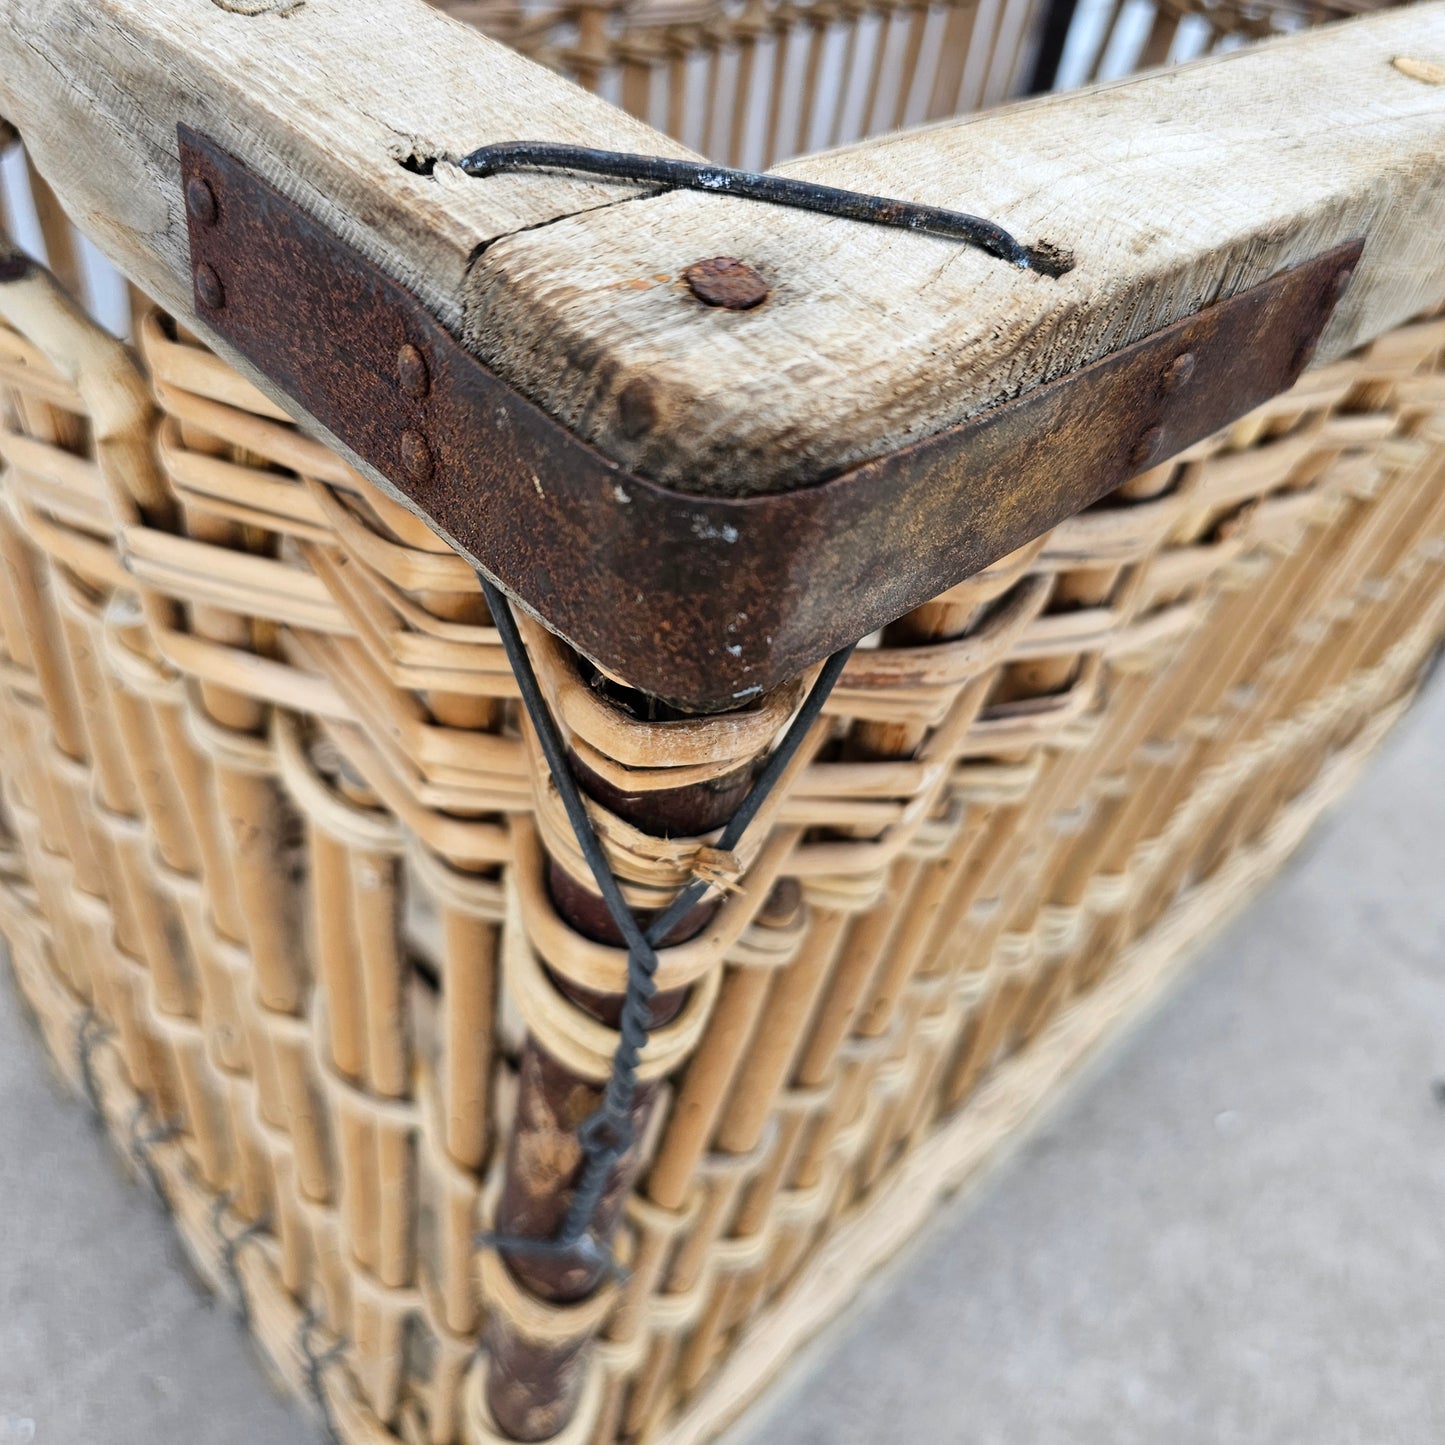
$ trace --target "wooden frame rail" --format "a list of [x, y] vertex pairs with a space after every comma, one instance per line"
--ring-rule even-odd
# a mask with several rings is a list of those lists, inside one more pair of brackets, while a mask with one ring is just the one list
[[[498, 493], [484, 473], [443, 477], [448, 508], [303, 415], [596, 661], [648, 690], [693, 707], [719, 708], [788, 677], [858, 630], [883, 624], [1092, 500], [1110, 479], [1060, 466], [1047, 484], [1007, 460], [980, 473], [969, 422], [1345, 242], [1363, 241], [1363, 258], [1316, 354], [1328, 360], [1445, 298], [1445, 87], [1432, 78], [1445, 52], [1445, 5], [1436, 0], [1084, 93], [1048, 98], [794, 162], [785, 174], [987, 214], [1068, 262], [1064, 275], [1021, 272], [957, 243], [736, 200], [533, 172], [469, 180], [447, 161], [489, 141], [535, 137], [677, 156], [677, 144], [416, 0], [385, 0], [360, 14], [333, 7], [234, 8], [208, 0], [8, 0], [0, 9], [0, 104], [27, 136], [39, 166], [79, 224], [141, 286], [238, 360], [196, 308], [175, 128], [185, 124], [226, 149], [340, 241], [400, 283], [477, 359], [615, 468], [584, 534], [568, 542], [593, 571], [570, 601], [552, 595], [547, 567], [514, 565], [472, 520], [500, 495], [507, 534], [556, 532], [562, 515], [543, 484]], [[745, 312], [702, 304], [681, 281], [688, 265], [721, 254], [753, 265], [771, 289], [766, 304]], [[811, 527], [794, 514], [859, 488], [897, 452], [959, 429], [884, 477], [886, 502]], [[665, 558], [639, 578], [635, 493], [646, 488], [671, 519]], [[638, 589], [660, 601], [624, 626], [598, 630], [586, 618], [619, 618]], [[745, 606], [761, 570], [778, 580], [772, 609]], [[1138, 420], [1103, 407], [1094, 429], [1104, 436]], [[971, 545], [938, 542], [950, 516]], [[743, 561], [755, 533], [768, 544], [756, 565]], [[1193, 439], [1162, 427], [1175, 449]], [[793, 497], [792, 511], [755, 504]]]

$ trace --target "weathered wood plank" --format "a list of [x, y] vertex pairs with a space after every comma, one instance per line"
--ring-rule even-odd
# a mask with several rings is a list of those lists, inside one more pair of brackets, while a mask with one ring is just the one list
[[[1047, 241], [1074, 252], [1076, 267], [1060, 279], [1019, 273], [986, 255], [946, 241], [689, 192], [641, 199], [507, 239], [488, 250], [471, 278], [468, 338], [511, 383], [625, 465], [683, 490], [732, 495], [790, 489], [934, 432], [1079, 366], [1352, 236], [1367, 236], [1365, 259], [1318, 355], [1326, 359], [1445, 298], [1445, 88], [1393, 60], [1445, 61], [1445, 5], [1436, 0], [1090, 92], [1029, 103], [791, 163], [783, 173], [989, 215], [1029, 242]], [[738, 257], [764, 272], [774, 294], [753, 312], [704, 308], [678, 282], [686, 265], [717, 254]]]
[[444, 323], [458, 323], [468, 268], [479, 245], [502, 235], [639, 193], [637, 189], [565, 177], [502, 177], [482, 187], [444, 164], [431, 176], [410, 173], [399, 162], [411, 155], [461, 154], [484, 142], [515, 138], [520, 129], [553, 139], [685, 155], [689, 153], [613, 107], [417, 0], [319, 0], [259, 7], [228, 0], [0, 0], [0, 112], [20, 129], [37, 164], [74, 219], [127, 275], [178, 314], [190, 313], [191, 292], [175, 130], [182, 120], [221, 143], [422, 297]]
[[[1445, 89], [1430, 78], [1445, 55], [1445, 0], [1403, 9], [1149, 77], [880, 140], [787, 166], [789, 174], [991, 214], [1025, 237], [1072, 250], [1077, 265], [1061, 279], [1017, 272], [959, 244], [712, 196], [640, 196], [636, 188], [536, 172], [469, 181], [443, 162], [431, 176], [409, 173], [400, 158], [456, 155], [490, 140], [536, 137], [679, 155], [682, 149], [602, 102], [413, 0], [381, 0], [362, 9], [327, 0], [249, 15], [208, 0], [0, 0], [0, 108], [25, 131], [42, 169], [73, 215], [134, 280], [184, 316], [191, 308], [174, 127], [183, 120], [215, 138], [406, 285], [510, 382], [624, 465], [682, 489], [724, 496], [788, 490], [957, 423], [1355, 234], [1369, 237], [1365, 262], [1320, 353], [1328, 357], [1445, 297]], [[759, 267], [774, 285], [766, 305], [741, 314], [702, 307], [679, 280], [694, 260], [731, 253]]]

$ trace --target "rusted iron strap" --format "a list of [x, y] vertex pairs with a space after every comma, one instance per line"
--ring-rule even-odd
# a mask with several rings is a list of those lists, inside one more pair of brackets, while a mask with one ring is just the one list
[[585, 444], [487, 370], [403, 288], [226, 153], [182, 128], [197, 316], [511, 593], [602, 667], [658, 697], [698, 712], [736, 706], [964, 579], [1090, 504], [1147, 466], [1175, 454], [1289, 387], [1304, 367], [1360, 253], [1360, 243], [1345, 244], [977, 418], [805, 489], [736, 499], [684, 495], [632, 474]]

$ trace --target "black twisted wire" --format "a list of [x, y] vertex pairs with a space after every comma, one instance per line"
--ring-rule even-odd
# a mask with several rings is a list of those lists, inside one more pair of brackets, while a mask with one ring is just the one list
[[[650, 1004], [656, 993], [657, 947], [702, 898], [711, 885], [697, 878], [680, 891], [644, 932], [628, 906], [594, 830], [559, 735], [505, 597], [480, 571], [478, 578], [527, 711], [579, 845], [608, 910], [627, 944], [627, 983], [618, 1025], [619, 1038], [601, 1103], [577, 1130], [584, 1161], [563, 1222], [555, 1238], [542, 1240], [484, 1232], [476, 1243], [516, 1253], [551, 1256], [573, 1254], [608, 1271], [615, 1270], [611, 1239], [598, 1239], [594, 1226], [610, 1174], [634, 1143], [631, 1113], [638, 1085], [639, 1059], [649, 1037]], [[719, 838], [719, 851], [734, 850], [811, 730], [854, 648], [852, 643], [826, 659], [804, 703]]]

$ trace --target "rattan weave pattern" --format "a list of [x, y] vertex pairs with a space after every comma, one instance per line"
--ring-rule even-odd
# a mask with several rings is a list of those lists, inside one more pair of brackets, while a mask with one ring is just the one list
[[[540, 1302], [472, 1239], [491, 1216], [530, 1038], [582, 1077], [605, 1078], [614, 1037], [559, 988], [620, 992], [624, 951], [576, 932], [553, 901], [593, 887], [515, 701], [515, 688], [472, 575], [463, 561], [161, 314], [147, 311], [137, 328], [149, 389], [129, 359], [38, 277], [4, 290], [0, 609], [3, 809], [0, 922], [51, 1053], [165, 1199], [203, 1275], [238, 1301], [292, 1388], [311, 1395], [344, 1441], [492, 1441], [483, 1385], [488, 1320], [573, 1356], [578, 1392], [568, 1442], [698, 1437], [727, 1411], [705, 1389], [720, 1371], [733, 1404], [768, 1372], [758, 1350], [799, 1330], [834, 1238], [890, 1237], [900, 1178], [921, 1198], [956, 1181], [1211, 920], [1261, 882], [1384, 731], [1440, 638], [1445, 592], [1445, 320], [1426, 319], [1387, 335], [897, 623], [857, 651], [809, 742], [737, 857], [716, 857], [715, 836], [655, 838], [596, 802], [595, 823], [632, 904], [651, 909], [701, 868], [717, 881], [723, 905], [698, 937], [663, 951], [662, 982], [688, 999], [646, 1052], [644, 1074], [663, 1083], [641, 1183], [627, 1206], [630, 1277], [576, 1306]], [[529, 620], [527, 646], [577, 760], [624, 796], [743, 778], [786, 725], [806, 678], [724, 718], [654, 721]]]
[[[635, 0], [631, 3], [532, 4], [524, 0], [431, 0], [435, 5], [564, 74], [721, 163], [763, 168], [790, 157], [920, 123], [970, 113], [1028, 93], [1047, 5], [1038, 0]], [[1108, 0], [1077, 26], [1067, 56], [1067, 86], [1080, 86], [1380, 8], [1379, 0]]]

